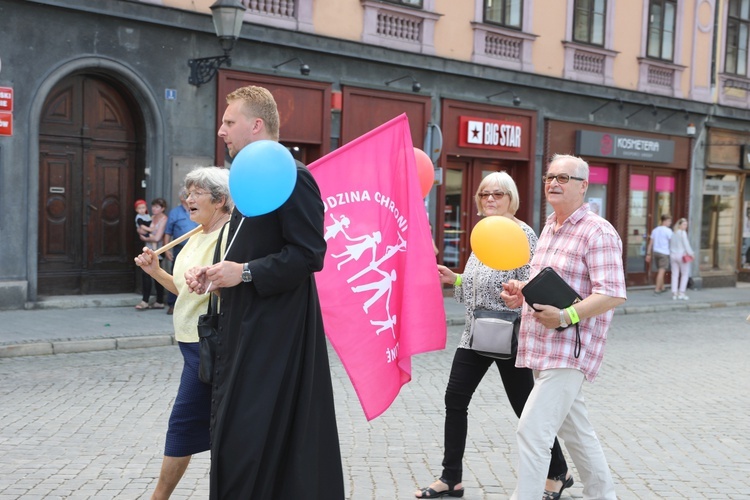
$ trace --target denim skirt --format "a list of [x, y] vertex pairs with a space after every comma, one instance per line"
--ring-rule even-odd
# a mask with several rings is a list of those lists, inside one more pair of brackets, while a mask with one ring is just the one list
[[210, 450], [210, 433], [211, 385], [201, 382], [198, 376], [199, 354], [199, 344], [178, 342], [184, 361], [182, 374], [178, 391], [170, 417], [166, 440], [164, 456], [183, 457]]

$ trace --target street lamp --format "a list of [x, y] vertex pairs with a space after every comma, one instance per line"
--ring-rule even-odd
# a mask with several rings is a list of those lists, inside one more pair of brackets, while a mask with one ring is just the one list
[[197, 86], [207, 83], [214, 77], [222, 65], [231, 66], [231, 58], [229, 54], [241, 31], [244, 14], [246, 7], [238, 0], [217, 0], [211, 7], [214, 26], [220, 45], [224, 52], [223, 56], [208, 57], [188, 60], [188, 64], [191, 70], [189, 80], [190, 84]]

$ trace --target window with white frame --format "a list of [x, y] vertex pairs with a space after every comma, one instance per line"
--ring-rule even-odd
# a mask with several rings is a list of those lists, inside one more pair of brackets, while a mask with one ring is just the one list
[[393, 3], [407, 6], [419, 8], [421, 9], [423, 7], [423, 3], [422, 0], [382, 0], [391, 3]]
[[472, 62], [482, 64], [509, 69], [532, 72], [533, 68], [531, 51], [533, 42], [538, 36], [524, 31], [524, 27], [529, 25], [530, 11], [533, 0], [474, 0], [475, 11], [472, 26], [474, 36]]
[[572, 40], [576, 42], [600, 46], [604, 46], [604, 39], [606, 16], [606, 0], [575, 0], [574, 5], [573, 34]]
[[522, 29], [522, 24], [523, 0], [485, 0], [484, 18], [484, 22], [498, 25], [514, 29]]
[[675, 0], [651, 0], [649, 10], [647, 53], [647, 57], [669, 61], [674, 61], [674, 46], [677, 3]]
[[567, 6], [566, 31], [566, 40], [562, 42], [564, 49], [564, 57], [563, 76], [567, 79], [603, 85], [613, 85], [613, 74], [614, 62], [617, 52], [612, 50], [613, 42], [613, 17], [612, 13], [616, 0], [569, 0]]
[[736, 75], [747, 76], [748, 46], [748, 42], [750, 30], [750, 0], [729, 0], [728, 9], [726, 41], [726, 51], [724, 68], [724, 72]]

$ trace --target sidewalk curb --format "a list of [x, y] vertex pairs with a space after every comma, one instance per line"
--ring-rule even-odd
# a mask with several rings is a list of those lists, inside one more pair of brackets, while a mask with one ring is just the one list
[[112, 338], [46, 342], [38, 342], [19, 344], [13, 344], [0, 346], [0, 358], [9, 358], [13, 357], [64, 354], [110, 350], [146, 348], [176, 345], [173, 334], [162, 335]]
[[[6, 358], [89, 352], [111, 350], [144, 348], [168, 346], [177, 344], [172, 333], [164, 333], [155, 335], [141, 336], [112, 337], [108, 338], [27, 343], [0, 345], [0, 358]], [[750, 307], [750, 301], [718, 301], [714, 302], [679, 302], [640, 306], [626, 306], [615, 309], [615, 315], [621, 315], [659, 313], [673, 311], [689, 311], [714, 308], [737, 307]], [[464, 324], [464, 316], [454, 314], [446, 317], [446, 326], [460, 326]]]

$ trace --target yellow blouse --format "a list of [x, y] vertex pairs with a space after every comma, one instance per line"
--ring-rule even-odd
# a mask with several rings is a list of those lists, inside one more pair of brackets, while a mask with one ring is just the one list
[[[175, 339], [180, 342], [194, 343], [199, 341], [197, 326], [198, 317], [207, 312], [208, 302], [210, 294], [201, 295], [190, 292], [185, 281], [185, 272], [194, 267], [212, 265], [215, 247], [221, 228], [207, 234], [200, 232], [190, 237], [174, 262], [173, 273], [173, 280], [178, 293], [174, 308], [173, 322], [175, 333]], [[222, 258], [226, 240], [226, 229], [222, 244]]]

